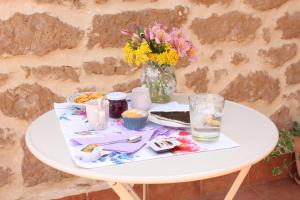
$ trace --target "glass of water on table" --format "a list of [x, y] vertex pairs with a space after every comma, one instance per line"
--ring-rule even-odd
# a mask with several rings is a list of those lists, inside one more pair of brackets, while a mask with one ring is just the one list
[[200, 141], [215, 141], [219, 138], [223, 112], [224, 104], [224, 99], [222, 96], [215, 94], [196, 94], [189, 97], [190, 117], [190, 121], [193, 139]]

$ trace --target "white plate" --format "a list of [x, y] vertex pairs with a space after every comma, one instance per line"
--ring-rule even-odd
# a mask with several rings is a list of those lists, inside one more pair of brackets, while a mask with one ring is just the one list
[[148, 120], [154, 123], [164, 126], [178, 128], [189, 128], [190, 126], [174, 122], [164, 120], [156, 118], [156, 117], [150, 114], [151, 111], [189, 111], [189, 106], [186, 104], [179, 104], [176, 102], [169, 102], [171, 103], [163, 104], [153, 104], [153, 106], [149, 111], [149, 113]]
[[188, 128], [191, 127], [183, 124], [182, 124], [174, 122], [163, 120], [159, 119], [155, 117], [150, 114], [149, 113], [148, 120], [150, 121], [157, 124], [164, 126], [178, 128]]

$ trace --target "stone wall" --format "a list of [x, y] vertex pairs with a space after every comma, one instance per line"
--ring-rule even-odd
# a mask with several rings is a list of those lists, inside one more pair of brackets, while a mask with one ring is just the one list
[[289, 128], [292, 120], [300, 120], [300, 0], [294, 0], [9, 0], [0, 0], [0, 199], [50, 199], [83, 192], [97, 190], [108, 187], [102, 182], [86, 180], [62, 173], [46, 166], [33, 157], [26, 147], [23, 137], [29, 124], [37, 117], [52, 108], [53, 102], [61, 102], [69, 95], [77, 91], [107, 91], [117, 90], [128, 91], [139, 84], [140, 70], [122, 62], [122, 49], [125, 39], [120, 33], [120, 29], [133, 24], [147, 25], [156, 21], [166, 25], [180, 27], [199, 49], [199, 60], [194, 63], [182, 62], [176, 69], [178, 81], [178, 92], [209, 92], [220, 93], [228, 99], [240, 102], [256, 109], [271, 117], [279, 128]]

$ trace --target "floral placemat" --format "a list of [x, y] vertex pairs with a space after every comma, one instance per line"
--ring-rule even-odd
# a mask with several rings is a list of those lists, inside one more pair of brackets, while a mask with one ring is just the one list
[[[99, 131], [93, 130], [87, 119], [84, 105], [78, 105], [70, 103], [62, 103], [54, 105], [57, 118], [59, 122], [71, 156], [76, 165], [85, 168], [94, 168], [104, 166], [120, 164], [125, 163], [172, 156], [198, 152], [218, 150], [237, 147], [240, 145], [222, 133], [220, 135], [218, 141], [211, 143], [200, 143], [193, 140], [189, 129], [175, 129], [165, 127], [149, 122], [145, 128], [139, 131], [133, 131], [126, 129], [123, 125], [122, 119], [109, 119], [108, 126], [105, 130]], [[122, 143], [106, 145], [104, 147], [107, 154], [101, 157], [97, 160], [88, 162], [83, 160], [78, 156], [78, 152], [83, 148], [90, 143], [101, 142], [106, 142], [110, 140], [116, 140], [127, 138], [138, 133], [144, 138], [140, 141], [135, 143]], [[147, 142], [155, 138], [175, 138], [183, 144], [174, 149], [170, 152], [162, 153], [157, 153], [147, 146]]]

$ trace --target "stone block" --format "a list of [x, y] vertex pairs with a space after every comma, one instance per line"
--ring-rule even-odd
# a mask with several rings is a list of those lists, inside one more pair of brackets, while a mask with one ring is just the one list
[[245, 3], [248, 4], [252, 7], [257, 10], [264, 11], [276, 8], [278, 8], [289, 0], [244, 0]]
[[220, 15], [214, 14], [207, 18], [195, 18], [192, 23], [190, 27], [194, 33], [198, 38], [202, 44], [212, 44], [218, 42], [229, 42], [233, 41], [238, 42], [242, 42], [255, 37], [257, 29], [261, 26], [261, 19], [252, 16], [238, 11], [233, 11]]
[[239, 52], [234, 52], [233, 56], [231, 58], [231, 63], [237, 66], [238, 65], [242, 63], [246, 63], [249, 62], [249, 59], [243, 54]]
[[0, 86], [6, 83], [6, 82], [9, 78], [9, 74], [4, 73], [0, 73]]
[[288, 67], [285, 73], [286, 77], [286, 83], [289, 85], [296, 84], [300, 83], [300, 59], [298, 62], [294, 63], [293, 63], [289, 66]]
[[50, 110], [53, 106], [53, 102], [63, 102], [64, 98], [59, 96], [51, 91], [50, 89], [35, 83], [36, 84], [22, 84], [12, 89], [9, 89], [1, 93], [0, 94], [0, 109], [2, 113], [10, 117], [15, 117], [21, 119], [30, 121], [34, 119], [40, 115]]
[[258, 51], [258, 55], [267, 63], [276, 68], [281, 66], [288, 61], [295, 57], [297, 53], [297, 47], [296, 43], [291, 43], [289, 44], [283, 44], [282, 46], [276, 47], [272, 47], [267, 50], [261, 49]]
[[16, 133], [14, 131], [9, 128], [0, 128], [0, 150], [1, 148], [10, 147], [15, 144], [16, 137]]
[[11, 168], [7, 167], [5, 168], [1, 166], [0, 167], [0, 188], [5, 185], [10, 183], [12, 180], [13, 173]]
[[136, 80], [129, 81], [125, 83], [120, 83], [113, 86], [113, 90], [115, 91], [122, 92], [131, 92], [133, 88], [139, 87], [141, 86], [141, 82], [140, 79], [134, 79]]
[[71, 66], [47, 66], [33, 67], [29, 67], [23, 66], [22, 68], [26, 73], [26, 78], [28, 78], [31, 76], [32, 76], [38, 79], [43, 80], [47, 79], [54, 80], [60, 80], [64, 81], [69, 80], [73, 82], [79, 82], [80, 70], [79, 68], [75, 68]]
[[202, 4], [207, 6], [208, 7], [214, 4], [228, 5], [229, 4], [233, 1], [231, 0], [192, 0], [190, 1], [196, 4]]
[[282, 39], [287, 39], [300, 38], [300, 13], [299, 11], [291, 14], [287, 13], [282, 17], [278, 19], [276, 29], [282, 31]]
[[221, 92], [224, 97], [229, 100], [237, 101], [241, 102], [242, 101], [254, 102], [258, 100], [263, 100], [269, 103], [273, 102], [276, 97], [278, 97], [280, 90], [279, 80], [270, 76], [267, 72], [263, 71], [255, 71], [257, 72], [252, 72], [245, 76], [240, 74]]
[[96, 61], [85, 62], [83, 65], [83, 67], [86, 73], [89, 74], [94, 74], [113, 75], [124, 75], [132, 73], [135, 69], [134, 67], [129, 65], [129, 64], [123, 62], [122, 60], [111, 57], [105, 57], [102, 63], [100, 63]]
[[174, 10], [166, 9], [149, 9], [138, 11], [128, 11], [117, 14], [113, 14], [99, 15], [94, 16], [92, 27], [92, 31], [88, 34], [89, 38], [88, 44], [88, 48], [92, 48], [97, 45], [103, 48], [112, 47], [123, 47], [127, 40], [127, 37], [121, 34], [121, 30], [128, 28], [135, 26], [133, 25], [147, 26], [151, 25], [156, 22], [167, 26], [171, 28], [174, 27], [181, 27], [183, 23], [185, 23], [187, 19], [187, 8], [180, 6], [176, 6]]
[[214, 71], [214, 81], [215, 83], [219, 81], [223, 78], [228, 75], [228, 70], [224, 68], [225, 69], [219, 69]]
[[6, 54], [15, 56], [20, 55], [33, 54], [41, 56], [58, 49], [70, 49], [74, 48], [78, 45], [81, 40], [83, 36], [83, 31], [79, 30], [79, 29], [65, 23], [60, 20], [45, 13], [36, 13], [31, 15], [27, 15], [16, 13], [11, 17], [7, 20], [0, 20], [0, 55]]
[[196, 92], [198, 93], [202, 92], [206, 92], [208, 87], [208, 83], [209, 81], [207, 77], [208, 69], [208, 67], [203, 67], [205, 68], [197, 68], [196, 71], [190, 72], [192, 73], [185, 74], [185, 83], [187, 87], [192, 89]]
[[25, 188], [26, 187], [30, 187], [43, 183], [48, 183], [59, 182], [66, 178], [72, 177], [72, 175], [64, 173], [46, 165], [33, 156], [27, 147], [23, 138], [22, 143], [22, 144], [24, 155], [22, 162], [22, 165], [21, 170]]
[[216, 60], [221, 56], [223, 55], [223, 50], [219, 49], [217, 49], [217, 51], [216, 49], [210, 57], [211, 61], [215, 61]]
[[61, 5], [63, 6], [70, 5], [76, 8], [82, 8], [87, 2], [87, 0], [35, 0], [39, 3], [45, 3], [52, 4]]
[[269, 28], [263, 28], [263, 39], [267, 44], [270, 43], [271, 39], [271, 32]]
[[281, 129], [289, 130], [292, 126], [293, 121], [290, 114], [290, 110], [287, 106], [283, 105], [270, 116], [271, 120], [277, 125], [278, 129], [283, 130]]

